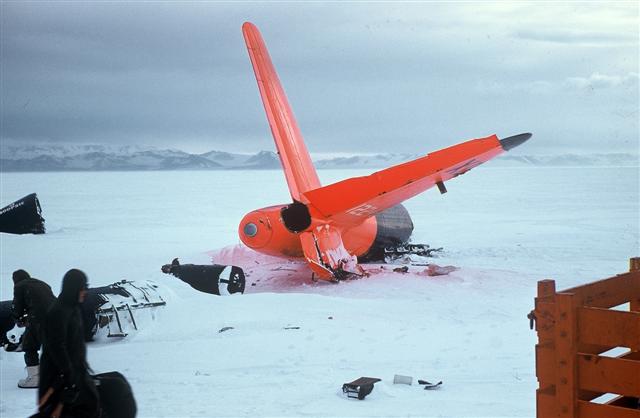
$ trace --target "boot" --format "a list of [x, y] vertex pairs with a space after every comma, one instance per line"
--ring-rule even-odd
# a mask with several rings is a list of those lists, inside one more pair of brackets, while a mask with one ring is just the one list
[[26, 367], [27, 373], [27, 378], [18, 380], [18, 387], [23, 388], [38, 388], [39, 382], [39, 365], [34, 366], [30, 366]]

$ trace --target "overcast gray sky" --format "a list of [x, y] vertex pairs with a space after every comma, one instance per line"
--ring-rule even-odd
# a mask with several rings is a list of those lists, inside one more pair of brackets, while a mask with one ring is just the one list
[[427, 152], [465, 140], [495, 133], [502, 137], [530, 131], [535, 136], [520, 153], [547, 154], [562, 152], [639, 152], [639, 2], [484, 2], [480, 4], [463, 2], [255, 3], [209, 2], [13, 2], [1, 1], [1, 135], [3, 141], [62, 143], [142, 144], [196, 151], [219, 150], [247, 152], [274, 148], [241, 31], [243, 21], [253, 21], [262, 32], [311, 153], [354, 152]]

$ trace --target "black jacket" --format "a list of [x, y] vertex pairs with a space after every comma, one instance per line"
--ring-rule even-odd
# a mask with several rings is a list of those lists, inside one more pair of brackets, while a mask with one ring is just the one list
[[[81, 312], [79, 306], [70, 306], [58, 301], [53, 304], [46, 320], [41, 369], [40, 374], [40, 380], [54, 379], [60, 376], [65, 380], [59, 383], [71, 384], [76, 383], [79, 376], [88, 373], [89, 369], [86, 359], [86, 347], [84, 339], [84, 332]], [[53, 371], [51, 376], [44, 372]]]
[[[51, 402], [56, 404], [63, 399], [66, 390], [67, 399], [64, 409], [67, 413], [73, 412], [73, 416], [82, 417], [99, 417], [98, 395], [95, 385], [89, 374], [89, 367], [86, 360], [86, 349], [82, 319], [79, 301], [79, 294], [82, 289], [86, 289], [86, 276], [76, 269], [69, 272], [79, 272], [83, 276], [65, 275], [61, 293], [48, 312], [45, 324], [43, 351], [40, 364], [40, 376], [39, 395], [40, 399], [50, 387], [57, 391]], [[76, 397], [71, 397], [68, 392], [75, 392]]]
[[10, 343], [9, 339], [7, 337], [7, 332], [14, 328], [15, 322], [13, 316], [12, 305], [12, 301], [2, 301], [0, 304], [0, 343], [3, 345]]
[[15, 320], [20, 319], [23, 315], [28, 315], [29, 322], [43, 323], [44, 319], [49, 308], [56, 299], [49, 285], [35, 278], [25, 278], [14, 283], [13, 315]]

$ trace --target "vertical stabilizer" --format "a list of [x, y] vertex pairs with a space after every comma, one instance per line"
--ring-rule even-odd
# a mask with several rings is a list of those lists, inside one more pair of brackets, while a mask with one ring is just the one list
[[257, 81], [260, 93], [286, 178], [291, 195], [294, 200], [308, 203], [303, 193], [321, 186], [302, 136], [294, 116], [269, 55], [265, 44], [256, 26], [249, 22], [245, 22], [242, 27], [245, 40]]

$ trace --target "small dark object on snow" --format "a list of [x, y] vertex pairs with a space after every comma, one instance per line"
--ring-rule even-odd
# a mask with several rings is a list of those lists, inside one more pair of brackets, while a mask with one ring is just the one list
[[224, 327], [219, 330], [218, 333], [221, 333], [229, 330], [234, 329], [234, 327], [226, 326], [228, 327]]
[[244, 272], [240, 267], [214, 264], [210, 265], [180, 264], [176, 257], [170, 264], [166, 264], [161, 267], [161, 271], [167, 274], [171, 274], [185, 282], [195, 289], [201, 292], [218, 295], [225, 295], [237, 293], [244, 293], [245, 287], [245, 276]]
[[342, 389], [343, 393], [346, 393], [349, 398], [356, 398], [362, 401], [366, 396], [372, 392], [375, 383], [382, 380], [378, 378], [365, 377], [361, 377], [349, 383], [343, 384]]
[[0, 232], [16, 234], [45, 234], [45, 220], [41, 215], [41, 208], [36, 194], [32, 193], [0, 209]]
[[100, 403], [103, 410], [109, 417], [128, 418], [135, 418], [137, 411], [137, 406], [130, 384], [122, 374], [116, 371], [98, 374], [92, 376], [94, 380], [100, 399]]
[[395, 269], [394, 267], [393, 272], [400, 273], [407, 273], [408, 271], [408, 266], [404, 266], [396, 268]]
[[418, 384], [423, 385], [425, 385], [424, 389], [427, 390], [431, 390], [436, 389], [444, 382], [440, 381], [436, 383], [432, 383], [425, 380], [420, 380], [419, 378], [418, 383]]
[[298, 326], [291, 326], [289, 327], [285, 327], [282, 329], [289, 330], [297, 330], [301, 328]]
[[384, 249], [384, 261], [389, 264], [391, 261], [396, 260], [408, 255], [413, 255], [425, 257], [436, 257], [438, 252], [439, 253], [443, 251], [443, 247], [432, 248], [427, 244], [415, 244], [401, 243], [401, 244], [389, 246]]

